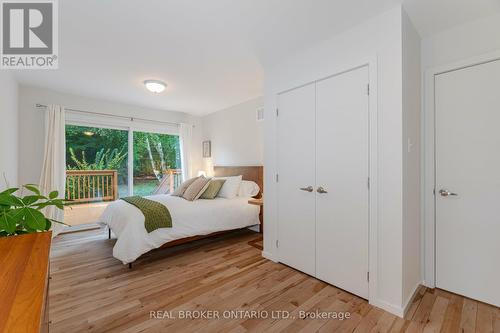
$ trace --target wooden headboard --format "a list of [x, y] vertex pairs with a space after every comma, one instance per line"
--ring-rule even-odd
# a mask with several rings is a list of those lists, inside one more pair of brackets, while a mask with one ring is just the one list
[[242, 175], [242, 179], [245, 180], [252, 181], [256, 182], [259, 186], [261, 190], [259, 194], [255, 197], [260, 198], [263, 191], [263, 166], [214, 166], [214, 176], [219, 177], [237, 176]]

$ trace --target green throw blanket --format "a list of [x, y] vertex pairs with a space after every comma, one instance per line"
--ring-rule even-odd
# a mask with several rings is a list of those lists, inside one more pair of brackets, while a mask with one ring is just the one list
[[172, 219], [169, 211], [167, 207], [162, 204], [152, 200], [137, 196], [132, 196], [130, 197], [121, 198], [121, 199], [133, 205], [139, 209], [143, 214], [145, 218], [145, 227], [148, 233], [160, 228], [172, 228]]

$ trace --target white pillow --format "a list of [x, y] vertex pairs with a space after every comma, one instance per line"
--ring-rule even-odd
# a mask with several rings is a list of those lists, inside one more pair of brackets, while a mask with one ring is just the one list
[[243, 180], [240, 185], [238, 196], [250, 198], [255, 196], [259, 193], [260, 189], [260, 188], [256, 182]]
[[240, 175], [241, 176], [223, 177], [216, 177], [213, 179], [224, 179], [225, 181], [222, 187], [217, 195], [217, 197], [228, 198], [226, 199], [231, 199], [235, 198], [238, 194], [239, 189], [242, 181], [242, 176]]

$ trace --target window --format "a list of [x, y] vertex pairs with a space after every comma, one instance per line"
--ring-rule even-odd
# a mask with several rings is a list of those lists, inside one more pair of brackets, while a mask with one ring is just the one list
[[[141, 132], [133, 131], [133, 194], [142, 196], [151, 194], [159, 185], [165, 185], [165, 189], [170, 189], [171, 184], [174, 188], [179, 184], [181, 174], [180, 169], [181, 167], [179, 137], [175, 135]], [[170, 183], [170, 179], [165, 179], [165, 177], [171, 177], [172, 183]], [[165, 184], [161, 183], [165, 180]]]
[[84, 126], [68, 124], [66, 128], [66, 153], [67, 175], [66, 198], [72, 200], [76, 203], [85, 203], [97, 201], [109, 201], [131, 195], [148, 196], [160, 188], [159, 193], [167, 193], [174, 190], [181, 183], [181, 166], [179, 136], [174, 135], [124, 129], [103, 128], [96, 126]]
[[[67, 198], [80, 202], [96, 201], [127, 196], [129, 192], [128, 185], [128, 131], [115, 129], [70, 125], [66, 125], [66, 154], [67, 176]], [[115, 171], [118, 191], [114, 196], [113, 194], [114, 179], [113, 173], [107, 171]], [[71, 191], [68, 193], [69, 186]]]

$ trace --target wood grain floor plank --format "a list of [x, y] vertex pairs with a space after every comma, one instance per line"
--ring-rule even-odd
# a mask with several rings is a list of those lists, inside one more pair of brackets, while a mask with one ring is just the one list
[[443, 324], [441, 330], [442, 333], [452, 333], [459, 332], [460, 325], [463, 305], [464, 298], [457, 295], [452, 295], [449, 301], [444, 318]]
[[444, 317], [449, 303], [449, 299], [439, 296], [437, 296], [431, 311], [427, 322], [423, 330], [424, 333], [436, 333], [440, 332], [444, 321]]
[[495, 308], [489, 305], [482, 303], [478, 303], [477, 313], [476, 320], [476, 333], [493, 333], [494, 322], [496, 314], [495, 313]]
[[[58, 236], [55, 240], [51, 255], [51, 283], [49, 293], [50, 331], [55, 333], [80, 332], [112, 333], [165, 332], [229, 332], [233, 333], [254, 332], [355, 332], [360, 333], [445, 332], [489, 332], [500, 333], [500, 309], [438, 289], [432, 290], [420, 287], [404, 320], [371, 305], [365, 300], [286, 266], [264, 259], [259, 249], [252, 245], [261, 242], [261, 234], [245, 231], [148, 253], [139, 259], [131, 271], [111, 256], [116, 239], [108, 240], [106, 230], [92, 230]], [[263, 313], [283, 311], [288, 317], [249, 318], [243, 316], [213, 320], [198, 318], [186, 319], [151, 318], [151, 313], [157, 311], [170, 311], [175, 315], [187, 311], [213, 311], [221, 314], [226, 310]], [[315, 318], [311, 314], [301, 319], [300, 312], [349, 313], [350, 317], [344, 320]]]
[[461, 320], [460, 325], [460, 332], [465, 333], [470, 333], [475, 332], [476, 323], [477, 315], [477, 302], [469, 299], [465, 299], [463, 304]]

